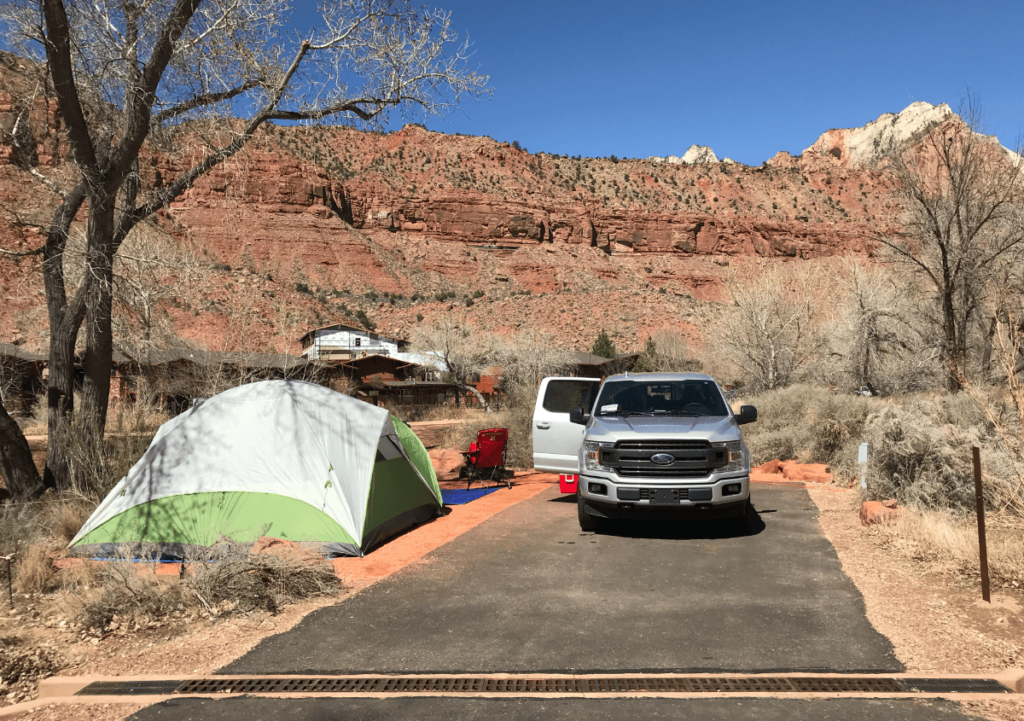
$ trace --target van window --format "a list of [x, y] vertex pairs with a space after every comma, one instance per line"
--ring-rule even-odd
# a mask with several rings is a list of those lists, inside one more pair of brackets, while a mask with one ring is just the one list
[[580, 406], [589, 411], [595, 391], [600, 382], [593, 380], [554, 380], [549, 382], [543, 402], [543, 408], [547, 411], [555, 413], [569, 413], [572, 407]]

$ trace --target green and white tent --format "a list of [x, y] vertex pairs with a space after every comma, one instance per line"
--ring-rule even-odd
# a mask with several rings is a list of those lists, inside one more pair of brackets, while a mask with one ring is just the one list
[[285, 380], [247, 384], [216, 395], [162, 425], [145, 454], [96, 509], [69, 546], [76, 555], [111, 556], [117, 543], [155, 543], [161, 554], [180, 557], [187, 547], [205, 547], [222, 542], [250, 543], [265, 535], [316, 546], [330, 555], [361, 555], [414, 525], [442, 514], [442, 499], [436, 476], [425, 448], [410, 428], [384, 410], [311, 383]]

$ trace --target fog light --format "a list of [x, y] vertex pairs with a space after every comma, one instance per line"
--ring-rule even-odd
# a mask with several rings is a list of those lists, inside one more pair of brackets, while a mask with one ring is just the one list
[[722, 495], [726, 496], [736, 495], [742, 492], [742, 484], [727, 484], [722, 487]]
[[597, 483], [588, 483], [588, 491], [593, 494], [606, 495], [607, 493], [607, 488], [605, 484]]

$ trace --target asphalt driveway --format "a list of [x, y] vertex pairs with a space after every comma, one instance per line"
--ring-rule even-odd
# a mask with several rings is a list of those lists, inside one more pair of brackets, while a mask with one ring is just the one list
[[341, 604], [314, 612], [293, 630], [264, 640], [252, 651], [220, 671], [224, 673], [343, 673], [689, 671], [902, 671], [889, 642], [868, 624], [859, 592], [842, 571], [834, 550], [818, 529], [816, 507], [803, 490], [758, 485], [753, 499], [759, 518], [748, 535], [735, 536], [726, 525], [710, 523], [674, 527], [648, 524], [623, 525], [610, 534], [581, 533], [577, 524], [575, 502], [553, 488], [507, 510], [428, 556], [427, 561], [372, 587]]
[[[233, 674], [648, 671], [703, 672], [835, 671], [889, 672], [902, 670], [889, 642], [868, 624], [860, 594], [841, 570], [835, 551], [819, 531], [816, 508], [802, 489], [757, 486], [753, 501], [759, 517], [747, 534], [737, 535], [718, 523], [678, 527], [636, 524], [602, 534], [580, 533], [573, 498], [561, 497], [554, 488], [508, 509], [431, 554], [421, 562], [334, 607], [317, 610], [291, 631], [264, 640], [253, 650], [220, 671]], [[131, 718], [141, 721], [206, 719], [213, 721], [402, 720], [425, 718], [477, 719], [631, 721], [635, 719], [788, 721], [889, 719], [910, 721], [967, 719], [956, 704], [939, 701], [848, 699], [733, 699], [468, 698], [182, 699], [146, 707]]]

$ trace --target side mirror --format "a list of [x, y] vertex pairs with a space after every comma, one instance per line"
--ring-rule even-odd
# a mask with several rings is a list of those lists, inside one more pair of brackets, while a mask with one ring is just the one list
[[747, 405], [745, 405], [740, 407], [740, 414], [735, 418], [738, 425], [748, 424], [756, 421], [758, 416], [756, 407]]
[[578, 406], [571, 408], [569, 415], [569, 419], [571, 423], [576, 424], [584, 425], [588, 422], [588, 417], [583, 408]]

